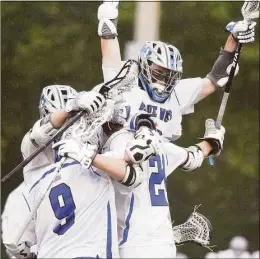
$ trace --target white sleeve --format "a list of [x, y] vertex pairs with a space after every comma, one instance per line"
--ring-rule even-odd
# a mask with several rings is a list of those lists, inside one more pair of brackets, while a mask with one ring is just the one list
[[199, 78], [194, 78], [184, 79], [179, 82], [174, 89], [173, 95], [174, 94], [175, 94], [181, 108], [182, 115], [189, 114], [194, 112], [194, 105], [198, 102], [200, 101], [200, 96], [202, 89], [203, 79], [198, 77]]
[[104, 82], [107, 82], [111, 80], [118, 74], [122, 67], [125, 63], [127, 61], [122, 61], [121, 63], [121, 67], [107, 67], [103, 65], [102, 66], [103, 76]]
[[[26, 221], [28, 217], [30, 212], [30, 208], [23, 192], [24, 184], [22, 184], [17, 188], [9, 195], [7, 200], [5, 204], [4, 210], [2, 216], [2, 238], [4, 244], [14, 244], [18, 233], [23, 228]], [[36, 236], [34, 230], [34, 221], [32, 224], [27, 228], [20, 241], [20, 243], [27, 242], [29, 246], [36, 244]]]
[[[23, 175], [25, 180], [34, 170], [35, 170], [44, 166], [46, 166], [52, 163], [54, 159], [54, 153], [51, 147], [52, 146], [48, 146], [44, 151], [39, 154], [30, 162], [23, 168]], [[23, 156], [23, 160], [29, 157], [37, 148], [31, 141], [29, 135], [29, 131], [24, 137], [21, 144], [21, 152]]]
[[187, 152], [185, 149], [174, 144], [169, 142], [164, 142], [163, 144], [162, 142], [163, 149], [166, 156], [165, 160], [165, 168], [166, 168], [165, 172], [167, 177], [178, 167], [186, 161], [187, 157]]

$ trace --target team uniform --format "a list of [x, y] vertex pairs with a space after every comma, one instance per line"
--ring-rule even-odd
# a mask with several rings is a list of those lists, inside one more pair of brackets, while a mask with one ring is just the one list
[[[36, 122], [33, 127], [23, 138], [21, 146], [21, 151], [24, 158], [25, 159], [31, 155], [39, 146], [45, 143], [57, 132], [50, 121], [50, 113], [60, 110], [66, 110], [68, 100], [71, 100], [70, 111], [76, 111], [80, 109], [88, 109], [89, 113], [94, 112], [102, 105], [103, 100], [99, 96], [99, 94], [87, 92], [83, 92], [77, 95], [77, 92], [71, 87], [63, 85], [52, 85], [44, 88], [41, 95], [39, 108], [41, 119]], [[33, 207], [33, 202], [29, 203], [27, 199], [29, 195], [31, 186], [37, 182], [44, 172], [48, 171], [48, 167], [56, 161], [57, 156], [50, 145], [39, 154], [26, 166], [24, 167], [23, 174], [25, 180], [23, 184], [23, 192], [21, 191], [17, 192], [17, 206], [24, 206], [20, 211], [25, 213], [14, 213], [10, 210], [4, 214], [6, 215], [3, 219], [3, 225], [8, 226], [3, 229], [3, 236], [5, 233], [8, 237], [6, 244], [13, 244], [12, 251], [7, 251], [13, 254], [27, 258], [30, 252], [28, 247], [31, 247], [31, 252], [37, 253], [36, 248], [37, 241], [34, 230], [35, 226], [32, 222], [21, 237], [18, 244], [14, 244], [19, 231], [24, 225], [30, 215], [30, 211]], [[14, 231], [9, 231], [10, 227], [15, 227]], [[27, 253], [24, 252], [23, 246], [27, 248]], [[28, 207], [26, 212], [23, 210]], [[8, 250], [11, 247], [7, 247]], [[95, 101], [93, 106], [93, 101]]]
[[[118, 257], [117, 233], [116, 224], [116, 216], [114, 196], [114, 189], [112, 184], [110, 178], [99, 174], [92, 169], [83, 169], [79, 163], [71, 159], [67, 159], [56, 180], [47, 194], [38, 210], [34, 221], [37, 240], [38, 254], [38, 258], [75, 258], [79, 257], [106, 258]], [[34, 204], [38, 196], [47, 189], [47, 185], [52, 179], [55, 168], [55, 163], [49, 167], [39, 180], [34, 183], [29, 189], [29, 204]]]
[[[21, 144], [21, 152], [23, 156], [24, 160], [25, 159], [31, 155], [39, 146], [45, 143], [49, 140], [50, 136], [46, 135], [42, 129], [41, 122], [45, 119], [41, 119], [36, 122], [31, 130], [25, 134]], [[55, 153], [51, 146], [48, 146], [29, 163], [29, 164], [25, 166], [23, 172], [24, 178], [26, 178], [28, 184], [28, 181], [33, 182], [40, 176], [35, 173], [35, 170], [39, 170], [41, 167], [43, 171], [47, 166], [48, 166], [52, 164], [55, 160]], [[32, 135], [37, 135], [33, 132], [38, 132], [36, 139], [31, 137]]]
[[[141, 184], [137, 188], [130, 189], [114, 180], [117, 214], [118, 236], [120, 258], [171, 258], [175, 257], [176, 251], [172, 228], [172, 224], [167, 197], [166, 182], [166, 178], [181, 164], [187, 159], [187, 153], [184, 149], [170, 143], [165, 142], [159, 155], [152, 157], [141, 165], [144, 172], [144, 178]], [[103, 154], [119, 158], [123, 157], [126, 144], [132, 139], [132, 135], [124, 129], [115, 134], [103, 147]]]
[[[17, 231], [25, 222], [30, 212], [30, 208], [24, 195], [24, 183], [22, 183], [10, 193], [6, 201], [3, 212], [1, 217], [2, 221], [2, 234], [3, 244], [8, 245], [13, 244], [13, 240], [16, 238]], [[28, 228], [23, 237], [22, 241], [26, 240], [27, 241], [35, 239], [34, 231], [32, 229]], [[31, 248], [31, 252], [36, 252], [36, 246]], [[29, 242], [27, 245], [32, 246], [33, 244]], [[8, 248], [7, 253], [9, 254]], [[12, 256], [10, 253], [10, 257]]]
[[[175, 140], [179, 138], [182, 134], [182, 126], [181, 124], [183, 115], [189, 114], [194, 112], [194, 105], [200, 101], [200, 95], [202, 88], [202, 78], [192, 78], [190, 79], [184, 79], [179, 81], [174, 90], [171, 94], [170, 98], [163, 103], [159, 103], [155, 102], [148, 96], [147, 92], [141, 89], [138, 85], [138, 79], [136, 79], [134, 86], [130, 92], [123, 93], [123, 97], [126, 101], [131, 107], [131, 115], [133, 115], [139, 111], [145, 111], [151, 114], [154, 121], [156, 125], [156, 128], [159, 134], [162, 135], [169, 140]], [[111, 80], [119, 70], [106, 68], [103, 67], [103, 74], [105, 82]]]

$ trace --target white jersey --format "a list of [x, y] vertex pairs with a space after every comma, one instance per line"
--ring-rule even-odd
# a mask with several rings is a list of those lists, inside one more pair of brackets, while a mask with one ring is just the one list
[[[25, 134], [21, 144], [21, 151], [24, 159], [25, 159], [31, 155], [39, 146], [40, 145], [46, 142], [50, 138], [43, 131], [42, 133], [40, 122], [41, 124], [41, 119], [36, 122], [31, 130]], [[50, 165], [51, 164], [55, 161], [55, 155], [54, 151], [51, 146], [50, 144], [46, 149], [37, 155], [29, 164], [24, 167], [23, 172], [24, 178], [27, 178], [27, 182], [29, 181], [34, 182], [37, 178], [39, 175], [34, 174], [34, 171], [40, 169], [38, 168], [43, 168]], [[33, 139], [29, 136], [32, 134], [32, 131], [40, 132], [37, 135], [40, 137], [36, 139]], [[29, 178], [30, 175], [30, 180]]]
[[[24, 183], [21, 183], [18, 187], [11, 192], [7, 198], [1, 218], [2, 218], [2, 235], [3, 243], [11, 245], [12, 244], [16, 245], [15, 242], [18, 232], [23, 228], [26, 221], [30, 213], [30, 208], [28, 203], [23, 192], [24, 190]], [[26, 241], [28, 246], [36, 245], [36, 238], [33, 228], [32, 230], [29, 226], [26, 230], [19, 243], [21, 243]]]
[[[172, 229], [172, 225], [167, 196], [166, 183], [166, 177], [181, 164], [187, 159], [187, 152], [183, 149], [171, 143], [163, 143], [163, 149], [160, 154], [151, 158], [142, 165], [145, 174], [143, 182], [137, 187], [133, 189], [128, 188], [115, 181], [114, 182], [116, 202], [119, 245], [121, 258], [170, 258], [175, 257], [176, 249], [174, 243], [174, 238]], [[126, 143], [131, 139], [131, 135], [127, 135], [124, 131], [119, 131], [120, 136], [114, 138], [104, 146], [104, 150], [112, 153], [115, 147], [116, 153], [120, 155], [116, 158], [122, 158], [124, 153]]]
[[[182, 134], [182, 115], [188, 114], [194, 112], [194, 106], [200, 99], [200, 95], [202, 87], [203, 80], [200, 78], [192, 78], [190, 79], [184, 79], [179, 81], [171, 95], [166, 101], [165, 103], [158, 103], [152, 100], [149, 96], [146, 91], [142, 90], [138, 85], [138, 79], [136, 79], [135, 84], [132, 90], [123, 94], [123, 96], [126, 101], [131, 107], [131, 116], [140, 111], [145, 111], [151, 114], [156, 126], [158, 132], [165, 137], [170, 140], [175, 140], [179, 138]], [[103, 74], [105, 82], [114, 78], [120, 69], [116, 70], [116, 69], [107, 67], [103, 67]]]
[[[38, 258], [75, 258], [79, 257], [106, 258], [118, 257], [118, 252], [114, 190], [110, 178], [100, 175], [92, 169], [83, 169], [75, 160], [67, 159], [51, 188], [48, 192], [39, 208], [34, 222], [37, 239], [38, 253]], [[29, 199], [29, 203], [34, 206], [41, 193], [45, 193], [48, 185], [52, 179], [57, 164], [52, 164], [35, 183], [28, 187]]]

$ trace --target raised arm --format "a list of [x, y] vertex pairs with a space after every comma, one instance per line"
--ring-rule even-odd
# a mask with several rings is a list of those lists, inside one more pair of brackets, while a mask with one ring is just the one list
[[[253, 42], [255, 33], [254, 30], [256, 23], [254, 22], [250, 24], [244, 21], [237, 22], [233, 22], [229, 23], [226, 27], [226, 31], [231, 33], [227, 39], [224, 48], [220, 50], [219, 56], [213, 66], [212, 69], [203, 80], [202, 90], [200, 96], [200, 100], [206, 97], [215, 91], [219, 88], [223, 88], [226, 84], [228, 80], [228, 74], [230, 70], [236, 48], [238, 43], [242, 43], [243, 44]], [[235, 75], [239, 72], [237, 68]]]
[[105, 82], [113, 78], [120, 68], [122, 66], [120, 49], [119, 42], [117, 37], [118, 35], [117, 31], [118, 13], [118, 8], [119, 0], [112, 1], [105, 1], [99, 6], [98, 13], [98, 18], [99, 22], [98, 29], [98, 34], [101, 38], [102, 66], [104, 77]]

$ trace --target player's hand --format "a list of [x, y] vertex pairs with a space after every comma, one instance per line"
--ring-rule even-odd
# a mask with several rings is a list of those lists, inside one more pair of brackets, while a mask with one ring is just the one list
[[78, 93], [75, 98], [68, 100], [67, 104], [66, 105], [66, 111], [68, 112], [75, 111], [86, 110], [91, 114], [95, 113], [96, 112], [102, 108], [106, 102], [106, 101], [103, 95], [94, 91], [90, 91], [88, 92], [85, 91]]
[[203, 138], [200, 138], [207, 141], [208, 141], [213, 148], [212, 152], [210, 153], [216, 156], [218, 156], [223, 148], [223, 144], [225, 132], [225, 129], [222, 125], [218, 130], [215, 125], [215, 121], [212, 119], [207, 119], [205, 122], [205, 133]]
[[138, 164], [150, 158], [150, 157], [158, 154], [160, 149], [160, 143], [159, 139], [155, 136], [153, 131], [146, 127], [142, 127], [136, 132], [135, 137], [135, 139], [130, 142], [127, 146], [126, 148], [126, 152], [131, 162], [135, 164]]
[[79, 162], [84, 168], [88, 168], [90, 167], [92, 162], [98, 151], [98, 147], [97, 145], [93, 145], [89, 143], [84, 143], [77, 139], [70, 139], [66, 140], [62, 140], [56, 143], [51, 147], [54, 149], [58, 149], [58, 156], [61, 157], [68, 157], [73, 159]]
[[7, 253], [15, 257], [16, 258], [25, 258], [23, 259], [31, 258], [30, 248], [24, 241], [16, 246], [12, 245], [5, 245], [8, 252]]
[[99, 22], [98, 29], [98, 35], [103, 38], [108, 39], [114, 38], [117, 36], [117, 32], [118, 12], [118, 8], [119, 0], [113, 0], [111, 1], [105, 1], [99, 6], [98, 10], [98, 14], [97, 14]]
[[247, 21], [240, 21], [236, 22], [230, 22], [226, 27], [226, 31], [230, 32], [233, 36], [235, 40], [239, 43], [243, 44], [253, 42], [255, 39], [255, 30], [256, 22], [252, 22], [248, 23]]

